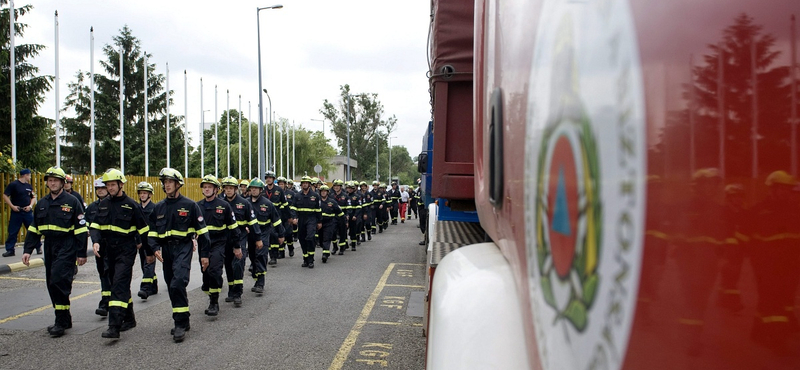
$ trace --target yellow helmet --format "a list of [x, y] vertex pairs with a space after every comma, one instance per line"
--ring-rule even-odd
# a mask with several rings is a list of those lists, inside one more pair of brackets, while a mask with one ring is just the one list
[[184, 179], [180, 172], [172, 168], [164, 167], [159, 173], [159, 177], [162, 183], [167, 179], [171, 179], [177, 181], [181, 186], [184, 185]]
[[217, 187], [221, 187], [221, 183], [219, 181], [216, 177], [217, 176], [212, 175], [208, 174], [210, 175], [205, 175], [201, 180], [200, 185], [201, 189], [204, 183], [208, 183], [213, 185]]
[[778, 170], [771, 173], [767, 178], [765, 183], [767, 186], [771, 186], [775, 184], [788, 185], [793, 186], [798, 184], [798, 182], [793, 176], [782, 170]]
[[154, 193], [154, 189], [152, 185], [150, 183], [143, 181], [137, 184], [137, 192], [140, 191], [149, 191], [150, 193]]
[[56, 166], [48, 168], [44, 175], [44, 179], [46, 182], [48, 178], [51, 177], [60, 178], [58, 179], [65, 180], [66, 178], [66, 173], [59, 167]]
[[237, 179], [231, 176], [227, 176], [222, 179], [221, 184], [223, 186], [232, 186], [236, 187], [238, 184]]
[[119, 170], [114, 168], [110, 168], [103, 174], [101, 178], [104, 183], [111, 181], [119, 181], [124, 184], [127, 180], [123, 173]]
[[330, 191], [330, 187], [327, 185], [323, 184], [320, 188], [319, 190], [322, 191]]
[[313, 184], [312, 179], [311, 177], [307, 176], [303, 176], [300, 182], [308, 182], [312, 184]]
[[248, 186], [249, 186], [250, 182], [251, 181], [245, 180], [241, 180], [239, 183], [240, 187], [241, 185]]

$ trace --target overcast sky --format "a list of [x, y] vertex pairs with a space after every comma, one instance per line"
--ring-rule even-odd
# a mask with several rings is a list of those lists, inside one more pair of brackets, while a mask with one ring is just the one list
[[[421, 142], [430, 114], [427, 78], [426, 43], [429, 20], [429, 0], [398, 1], [354, 0], [259, 0], [213, 1], [143, 0], [131, 1], [109, 0], [16, 0], [16, 8], [29, 3], [35, 8], [20, 20], [29, 25], [24, 38], [15, 40], [17, 44], [28, 43], [44, 44], [47, 48], [33, 61], [42, 74], [55, 75], [55, 35], [54, 12], [59, 11], [60, 99], [63, 105], [68, 85], [78, 70], [88, 71], [90, 67], [90, 26], [95, 30], [95, 72], [99, 71], [103, 48], [127, 24], [157, 67], [157, 72], [164, 74], [167, 62], [170, 70], [170, 89], [174, 91], [171, 113], [184, 115], [184, 96], [188, 97], [188, 122], [193, 144], [199, 144], [200, 114], [200, 77], [204, 86], [204, 109], [212, 109], [205, 116], [207, 122], [213, 121], [214, 85], [218, 85], [218, 112], [226, 108], [226, 89], [230, 90], [230, 108], [238, 109], [238, 95], [242, 96], [242, 111], [248, 117], [248, 100], [252, 106], [252, 122], [258, 122], [258, 68], [256, 8], [279, 4], [285, 8], [260, 11], [263, 87], [268, 89], [275, 114], [313, 130], [320, 130], [323, 123], [310, 120], [323, 118], [319, 112], [324, 100], [338, 101], [339, 85], [350, 84], [353, 93], [377, 93], [387, 116], [396, 115], [398, 120], [391, 144], [405, 146], [413, 157], [420, 152]], [[39, 112], [43, 116], [55, 118], [56, 105], [55, 92], [51, 90]], [[188, 94], [184, 89], [184, 69], [188, 76]]]

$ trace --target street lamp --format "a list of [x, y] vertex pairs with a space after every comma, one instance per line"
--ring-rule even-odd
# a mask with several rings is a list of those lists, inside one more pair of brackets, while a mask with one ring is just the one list
[[348, 92], [347, 96], [348, 100], [347, 113], [347, 165], [346, 180], [349, 181], [351, 180], [350, 151], [350, 112], [352, 108], [352, 99], [350, 94]]
[[375, 181], [379, 181], [379, 141], [380, 139], [378, 135], [375, 136], [376, 146], [376, 177]]
[[322, 129], [323, 137], [325, 137], [325, 120], [324, 118], [322, 119], [309, 119], [312, 121], [322, 122]]
[[[265, 161], [262, 153], [264, 153], [264, 145], [263, 110], [263, 97], [259, 92], [259, 132], [258, 136], [259, 154], [259, 177], [264, 173]], [[261, 56], [260, 31], [260, 19], [259, 14], [261, 10], [272, 9], [279, 9], [284, 7], [279, 4], [266, 7], [257, 8], [257, 31], [258, 35], [257, 39], [258, 45], [258, 79], [259, 91], [263, 90], [262, 83]]]
[[391, 151], [392, 153], [391, 139], [396, 138], [398, 137], [390, 137], [388, 138], [389, 150], [389, 184], [390, 186], [393, 180], [392, 178], [391, 159], [392, 158]]
[[[272, 127], [272, 157], [271, 155], [272, 161], [272, 167], [274, 171], [275, 163], [275, 130], [273, 126], [271, 99], [266, 88], [261, 90], [267, 95], [269, 104], [269, 110], [268, 114], [269, 124], [268, 129]], [[266, 150], [266, 156], [269, 157], [270, 150]], [[260, 175], [259, 176], [263, 175], [263, 173]]]

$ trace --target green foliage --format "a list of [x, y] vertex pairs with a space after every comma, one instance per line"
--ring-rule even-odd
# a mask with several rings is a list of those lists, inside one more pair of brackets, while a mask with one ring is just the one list
[[[360, 180], [373, 179], [375, 175], [376, 161], [376, 144], [378, 151], [378, 167], [382, 181], [386, 181], [388, 174], [388, 145], [387, 141], [398, 122], [395, 116], [384, 118], [384, 108], [378, 99], [377, 94], [371, 93], [352, 94], [348, 84], [341, 86], [340, 100], [335, 104], [326, 99], [320, 112], [328, 122], [332, 122], [330, 131], [335, 135], [341, 155], [347, 155], [347, 133], [348, 121], [350, 128], [350, 157], [358, 162], [358, 168], [352, 168], [352, 178]], [[398, 167], [396, 172], [394, 165], [392, 169], [395, 174], [402, 168]], [[392, 152], [392, 161], [396, 161], [394, 152]], [[405, 155], [409, 155], [406, 150]]]
[[[248, 178], [250, 173], [255, 178], [258, 174], [258, 150], [257, 123], [251, 123], [242, 113], [241, 122], [241, 131], [239, 127], [239, 110], [231, 109], [221, 113], [216, 126], [219, 136], [217, 158], [219, 162], [218, 167], [219, 173], [215, 174], [218, 178], [230, 175], [241, 179]], [[214, 156], [215, 146], [215, 125], [212, 118], [207, 118], [206, 127], [203, 133], [204, 147], [204, 174], [214, 174], [215, 170]], [[200, 163], [201, 149], [199, 145], [190, 156], [190, 172], [192, 176], [200, 177]], [[239, 176], [239, 142], [241, 133], [241, 139], [242, 157], [241, 176]], [[229, 150], [231, 155], [231, 164], [229, 172], [227, 165], [227, 158]], [[230, 117], [230, 126], [228, 125], [228, 113]], [[228, 131], [230, 127], [230, 137], [228, 140]], [[248, 147], [251, 151], [248, 157]], [[248, 168], [248, 161], [251, 167]]]
[[[17, 160], [23, 157], [27, 165], [34, 169], [44, 170], [53, 164], [55, 146], [54, 139], [53, 120], [38, 115], [38, 109], [44, 101], [46, 92], [51, 88], [52, 76], [38, 75], [39, 68], [28, 62], [46, 48], [42, 44], [15, 44], [15, 92], [16, 98]], [[0, 71], [0, 147], [10, 147], [11, 141], [10, 69], [3, 67]], [[0, 0], [0, 5], [5, 6], [0, 13], [0, 64], [8, 67], [10, 55], [9, 19], [8, 0]], [[26, 5], [15, 9], [15, 43], [20, 41], [28, 25], [18, 19], [33, 10], [33, 5]], [[5, 150], [5, 155], [11, 155], [11, 150]]]
[[[103, 47], [104, 60], [99, 61], [103, 70], [95, 75], [95, 110], [96, 172], [100, 173], [110, 167], [120, 167], [120, 126], [119, 113], [120, 103], [119, 78], [120, 44], [122, 48], [124, 83], [124, 97], [125, 173], [133, 175], [144, 175], [144, 128], [145, 124], [144, 109], [144, 55], [140, 40], [133, 36], [130, 28], [125, 25], [113, 39], [113, 44], [108, 44]], [[67, 171], [88, 173], [90, 166], [90, 90], [88, 73], [78, 71], [75, 81], [68, 84], [69, 91], [65, 103], [64, 111], [73, 110], [76, 116], [63, 119], [65, 141], [71, 146], [62, 148], [63, 166]], [[157, 72], [157, 65], [147, 62], [147, 82], [149, 173], [154, 174], [166, 165], [166, 111], [167, 107], [166, 76]], [[170, 114], [170, 166], [183, 171], [184, 151], [183, 117]], [[175, 92], [169, 91], [169, 97]], [[169, 104], [173, 103], [170, 97]]]

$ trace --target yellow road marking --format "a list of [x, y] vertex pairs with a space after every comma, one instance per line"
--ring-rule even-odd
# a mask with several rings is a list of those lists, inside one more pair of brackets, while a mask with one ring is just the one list
[[395, 284], [387, 284], [384, 286], [391, 287], [398, 287], [413, 288], [417, 288], [421, 289], [425, 287], [421, 285], [413, 285]]
[[[6, 277], [0, 276], [0, 280], [15, 280], [34, 281], [38, 281], [45, 282], [46, 280], [47, 279], [35, 278], [11, 277]], [[82, 281], [73, 281], [73, 283], [84, 284], [100, 284], [100, 282]]]
[[328, 370], [340, 370], [343, 366], [364, 326], [377, 300], [385, 285], [387, 280], [396, 264], [392, 262], [387, 268], [378, 283], [376, 287], [368, 299], [353, 327], [340, 348], [330, 366]]
[[369, 321], [365, 323], [368, 324], [387, 325], [399, 326], [403, 323], [397, 322], [389, 322], [373, 321]]
[[11, 272], [15, 272], [31, 268], [43, 266], [45, 261], [41, 258], [35, 258], [29, 260], [29, 266], [27, 266], [21, 262], [12, 263], [8, 265], [11, 271]]
[[[53, 307], [51, 303], [51, 305], [44, 306], [25, 312], [16, 315], [0, 320], [0, 324], [15, 320], [32, 314], [40, 312]], [[73, 301], [80, 299], [93, 294], [101, 292], [101, 288], [96, 290], [92, 291], [79, 295], [75, 297], [71, 297], [70, 300]]]
[[420, 266], [426, 266], [426, 264], [412, 263], [394, 263], [397, 265], [403, 265]]

